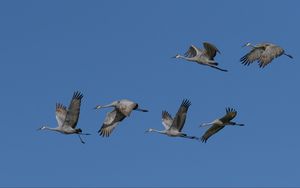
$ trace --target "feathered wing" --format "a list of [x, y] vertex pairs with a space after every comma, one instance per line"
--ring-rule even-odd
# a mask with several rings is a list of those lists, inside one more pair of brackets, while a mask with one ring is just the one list
[[107, 113], [103, 124], [99, 131], [97, 132], [103, 137], [109, 137], [113, 130], [117, 127], [118, 123], [122, 121], [126, 116], [122, 113], [120, 112], [116, 109], [115, 109], [112, 111]]
[[67, 108], [63, 105], [59, 103], [57, 103], [56, 106], [56, 119], [59, 127], [63, 127], [62, 126], [65, 120], [67, 113]]
[[209, 56], [210, 60], [214, 60], [214, 56], [215, 57], [217, 52], [220, 53], [220, 52], [214, 45], [207, 42], [204, 42], [203, 45], [206, 51], [206, 54]]
[[213, 125], [205, 132], [201, 138], [201, 141], [205, 143], [206, 143], [209, 138], [213, 135], [225, 127], [223, 126], [222, 126], [214, 124], [215, 125]]
[[167, 130], [171, 127], [173, 120], [173, 119], [170, 114], [166, 111], [162, 111], [162, 123], [166, 130]]
[[221, 118], [220, 117], [220, 121], [224, 123], [229, 122], [237, 115], [237, 111], [235, 109], [231, 108], [226, 108], [226, 115]]
[[80, 92], [76, 91], [78, 92], [74, 92], [73, 96], [68, 109], [65, 121], [63, 125], [64, 126], [69, 126], [73, 128], [75, 128], [77, 124], [79, 118], [80, 110], [81, 100], [83, 97], [83, 96]]
[[255, 61], [260, 59], [262, 54], [263, 54], [264, 50], [264, 48], [253, 48], [250, 52], [243, 56], [240, 60], [241, 61], [243, 65], [247, 65], [248, 66]]
[[184, 55], [186, 56], [184, 57], [192, 58], [190, 57], [195, 57], [196, 56], [198, 52], [197, 53], [197, 48], [195, 46], [191, 45], [187, 51], [186, 51]]
[[262, 54], [259, 60], [259, 65], [262, 69], [263, 68], [267, 65], [275, 58], [282, 55], [284, 52], [284, 51], [281, 47], [274, 45], [270, 45], [268, 46], [267, 46], [265, 50]]
[[170, 128], [173, 128], [181, 132], [182, 129], [185, 123], [186, 117], [187, 112], [189, 107], [191, 104], [190, 100], [184, 99], [180, 107], [173, 120], [172, 124]]
[[134, 109], [137, 107], [137, 103], [134, 102], [126, 99], [122, 99], [124, 100], [120, 100], [120, 102], [117, 107], [118, 110], [126, 116], [129, 116], [133, 110]]

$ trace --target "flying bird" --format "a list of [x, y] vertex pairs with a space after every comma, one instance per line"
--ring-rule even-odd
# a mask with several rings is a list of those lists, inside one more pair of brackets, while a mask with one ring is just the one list
[[201, 138], [201, 141], [206, 143], [209, 138], [213, 135], [215, 134], [226, 126], [228, 125], [235, 126], [244, 126], [244, 124], [242, 124], [231, 121], [237, 115], [237, 111], [235, 109], [231, 108], [226, 108], [226, 115], [219, 119], [217, 119], [210, 123], [205, 123], [200, 126], [202, 127], [207, 126], [211, 126], [204, 134]]
[[109, 137], [112, 132], [117, 126], [120, 122], [130, 115], [133, 110], [144, 112], [148, 112], [148, 110], [142, 109], [140, 109], [138, 104], [134, 102], [127, 99], [121, 99], [123, 100], [118, 100], [111, 103], [111, 104], [100, 106], [102, 105], [98, 105], [94, 108], [97, 109], [110, 107], [114, 107], [114, 110], [110, 112], [107, 113], [103, 124], [99, 131], [97, 132], [103, 137]]
[[189, 136], [186, 134], [182, 132], [182, 130], [184, 126], [186, 118], [187, 112], [191, 103], [189, 100], [185, 99], [186, 100], [183, 100], [180, 106], [178, 111], [175, 116], [174, 119], [171, 116], [167, 111], [162, 111], [162, 123], [165, 129], [163, 130], [158, 130], [150, 128], [145, 132], [156, 132], [162, 134], [164, 134], [171, 137], [180, 137], [192, 139], [200, 139], [194, 136]]
[[58, 125], [57, 127], [51, 128], [53, 127], [43, 126], [37, 130], [45, 130], [56, 131], [65, 134], [76, 134], [79, 136], [81, 143], [85, 143], [80, 136], [81, 135], [91, 135], [87, 133], [82, 133], [82, 131], [80, 128], [76, 128], [76, 126], [78, 122], [80, 111], [81, 99], [83, 98], [83, 94], [82, 94], [78, 91], [74, 93], [68, 109], [67, 108], [67, 107], [62, 104], [58, 103], [56, 105], [56, 118]]
[[255, 61], [256, 61], [259, 63], [259, 67], [263, 68], [267, 65], [272, 62], [273, 59], [278, 57], [282, 55], [285, 55], [289, 57], [290, 58], [294, 58], [290, 55], [285, 53], [284, 49], [274, 44], [270, 43], [263, 43], [255, 45], [252, 45], [251, 43], [247, 43], [242, 47], [246, 46], [250, 46], [252, 49], [250, 52], [243, 56], [240, 60], [241, 61], [243, 65], [247, 65], [248, 66]]
[[214, 59], [214, 58], [218, 52], [219, 54], [220, 52], [214, 45], [207, 42], [205, 42], [203, 43], [204, 49], [197, 48], [196, 46], [192, 45], [191, 45], [187, 51], [184, 55], [184, 56], [177, 54], [177, 55], [173, 57], [179, 59], [184, 59], [188, 61], [195, 62], [199, 64], [211, 67], [217, 69], [221, 71], [227, 72], [227, 70], [219, 68], [218, 65], [218, 64]]

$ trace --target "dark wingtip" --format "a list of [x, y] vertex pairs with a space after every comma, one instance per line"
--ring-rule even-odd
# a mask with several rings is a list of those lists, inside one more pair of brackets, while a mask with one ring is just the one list
[[188, 107], [192, 104], [191, 103], [188, 99], [185, 99], [183, 100], [181, 105], [187, 107], [185, 108], [190, 108]]
[[79, 100], [83, 98], [83, 94], [79, 91], [75, 91], [73, 95], [73, 99], [79, 99]]
[[206, 140], [203, 136], [201, 139], [202, 143], [206, 143], [207, 142], [207, 138]]
[[231, 112], [235, 112], [237, 111], [233, 108], [229, 107], [226, 108], [226, 113]]

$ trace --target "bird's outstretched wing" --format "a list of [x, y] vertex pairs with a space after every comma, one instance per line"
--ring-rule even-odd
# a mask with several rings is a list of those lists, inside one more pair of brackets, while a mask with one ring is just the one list
[[117, 107], [118, 110], [126, 116], [129, 116], [133, 110], [134, 109], [137, 107], [137, 103], [134, 102], [126, 99], [122, 99], [124, 100], [120, 100], [120, 102]]
[[62, 125], [65, 126], [69, 126], [73, 128], [75, 128], [77, 124], [79, 117], [80, 111], [81, 99], [83, 98], [83, 94], [82, 94], [78, 91], [76, 92], [74, 92], [73, 96], [68, 109], [64, 124]]
[[126, 116], [122, 113], [116, 109], [115, 109], [112, 111], [107, 113], [103, 124], [99, 131], [97, 132], [103, 137], [109, 137], [112, 132], [117, 126], [119, 122], [123, 120]]
[[191, 104], [190, 100], [184, 99], [179, 109], [174, 118], [174, 119], [170, 128], [175, 129], [179, 131], [181, 131], [185, 123], [186, 117], [187, 112], [189, 107]]
[[170, 128], [172, 124], [173, 120], [170, 114], [166, 111], [162, 111], [162, 123], [166, 130]]
[[221, 122], [228, 122], [232, 120], [237, 114], [237, 111], [235, 109], [231, 108], [226, 108], [226, 115], [221, 118], [220, 119]]
[[263, 68], [267, 65], [275, 58], [282, 55], [284, 52], [284, 51], [281, 47], [271, 44], [273, 45], [268, 45], [265, 49], [263, 53], [262, 53], [260, 58], [259, 61], [259, 65], [262, 69]]
[[189, 58], [194, 57], [197, 55], [198, 51], [196, 47], [192, 45], [191, 45], [187, 51], [185, 52], [184, 56]]
[[67, 113], [67, 108], [63, 105], [59, 103], [56, 103], [56, 119], [59, 127], [63, 127], [62, 126], [65, 120]]
[[222, 126], [214, 124], [214, 125], [211, 126], [204, 134], [201, 138], [201, 141], [205, 143], [206, 143], [209, 138], [213, 135], [225, 127], [223, 126]]
[[241, 61], [243, 65], [247, 65], [248, 66], [255, 61], [260, 59], [264, 51], [264, 48], [253, 48], [250, 52], [243, 56], [240, 60]]
[[207, 42], [204, 42], [203, 45], [206, 51], [206, 53], [211, 60], [214, 60], [214, 56], [215, 57], [217, 52], [220, 53], [220, 52], [214, 45]]

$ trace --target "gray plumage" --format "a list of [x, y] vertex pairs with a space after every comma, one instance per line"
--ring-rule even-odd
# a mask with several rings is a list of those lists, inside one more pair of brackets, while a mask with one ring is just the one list
[[113, 102], [110, 104], [102, 106], [100, 105], [98, 105], [94, 108], [97, 109], [110, 107], [114, 107], [114, 110], [110, 112], [107, 113], [104, 121], [101, 127], [98, 132], [102, 137], [109, 137], [112, 132], [117, 126], [117, 125], [127, 117], [130, 116], [130, 115], [133, 110], [145, 112], [148, 112], [148, 110], [142, 109], [140, 109], [138, 104], [135, 102], [131, 101], [127, 99], [121, 99], [123, 100], [118, 100]]
[[192, 139], [200, 139], [194, 136], [189, 136], [186, 134], [182, 132], [186, 119], [187, 112], [191, 103], [189, 100], [185, 99], [186, 100], [183, 100], [173, 120], [172, 116], [166, 111], [162, 111], [162, 124], [163, 124], [165, 129], [163, 130], [158, 130], [151, 128], [146, 131], [147, 132], [155, 132], [169, 136], [174, 137], [180, 137]]
[[219, 54], [220, 52], [214, 45], [207, 42], [205, 42], [203, 43], [204, 49], [197, 48], [196, 46], [192, 45], [191, 45], [187, 51], [184, 55], [184, 56], [178, 54], [173, 58], [184, 59], [188, 61], [195, 62], [199, 64], [207, 66], [223, 71], [227, 72], [227, 70], [219, 68], [218, 65], [218, 64], [214, 59], [214, 58], [218, 52]]
[[237, 123], [235, 122], [230, 121], [237, 116], [237, 112], [235, 109], [231, 108], [227, 108], [226, 111], [226, 115], [219, 119], [217, 119], [210, 123], [205, 123], [201, 125], [202, 127], [205, 126], [211, 126], [203, 135], [201, 138], [201, 141], [206, 143], [209, 138], [213, 135], [220, 131], [222, 129], [227, 125], [238, 126], [244, 126], [244, 124]]
[[57, 127], [53, 128], [46, 126], [39, 128], [39, 130], [47, 130], [56, 131], [65, 134], [78, 134], [79, 137], [81, 142], [84, 143], [84, 142], [80, 136], [81, 135], [90, 135], [88, 134], [83, 134], [81, 129], [80, 128], [76, 128], [78, 121], [80, 113], [81, 99], [82, 101], [83, 95], [78, 91], [74, 93], [68, 109], [63, 104], [57, 103], [56, 106], [56, 118], [58, 125]]
[[263, 68], [267, 65], [272, 62], [273, 59], [278, 57], [282, 55], [285, 55], [289, 57], [290, 58], [294, 58], [290, 55], [285, 53], [284, 49], [274, 44], [270, 43], [263, 43], [255, 45], [255, 46], [250, 43], [247, 43], [243, 46], [249, 46], [253, 49], [250, 52], [243, 56], [240, 60], [241, 61], [243, 65], [247, 65], [248, 66], [254, 62], [255, 61], [257, 61], [259, 65], [259, 67]]

